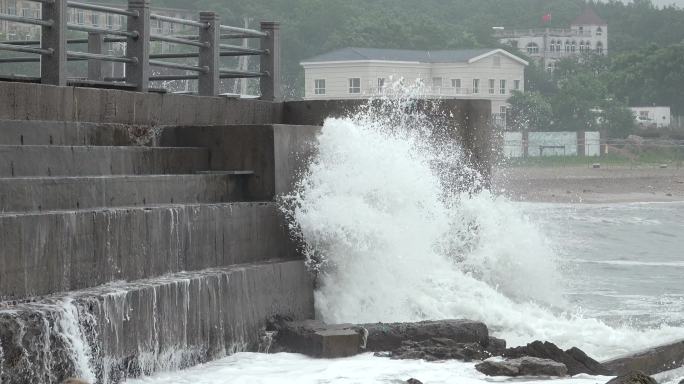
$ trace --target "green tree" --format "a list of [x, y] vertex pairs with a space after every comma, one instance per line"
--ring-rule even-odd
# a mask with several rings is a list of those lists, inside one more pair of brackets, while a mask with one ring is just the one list
[[547, 98], [539, 92], [529, 92], [525, 93], [514, 90], [509, 102], [511, 107], [508, 116], [508, 124], [511, 129], [520, 131], [524, 130], [539, 131], [549, 130], [552, 124], [552, 108]]

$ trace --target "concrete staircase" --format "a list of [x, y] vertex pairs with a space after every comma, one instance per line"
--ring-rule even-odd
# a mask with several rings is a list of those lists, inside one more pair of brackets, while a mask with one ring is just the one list
[[[111, 383], [160, 370], [182, 368], [240, 350], [258, 349], [260, 330], [267, 318], [276, 314], [300, 318], [312, 317], [312, 290], [308, 276], [273, 196], [288, 183], [276, 175], [288, 161], [274, 161], [273, 137], [282, 130], [275, 126], [172, 127], [161, 129], [132, 125], [64, 122], [0, 121], [0, 352], [0, 382], [57, 382], [69, 376], [82, 376], [92, 381]], [[242, 150], [251, 153], [253, 162], [243, 161], [238, 168], [229, 161], [230, 135], [261, 136], [271, 131], [271, 147], [263, 146], [263, 139], [241, 141]]]

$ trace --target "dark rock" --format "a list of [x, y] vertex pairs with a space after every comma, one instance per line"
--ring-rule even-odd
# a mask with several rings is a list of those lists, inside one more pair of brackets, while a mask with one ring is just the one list
[[433, 339], [421, 341], [406, 341], [398, 348], [391, 352], [391, 359], [412, 359], [416, 360], [420, 359], [428, 361], [447, 360], [460, 360], [464, 361], [483, 360], [492, 356], [482, 346], [476, 343], [458, 343], [453, 340], [444, 338], [433, 338]]
[[411, 378], [406, 381], [406, 384], [423, 384], [420, 380], [413, 378]]
[[328, 325], [322, 322], [314, 320], [304, 320], [306, 321], [292, 322], [286, 321], [275, 324], [271, 327], [276, 331], [274, 339], [274, 344], [271, 348], [275, 352], [286, 352], [299, 353], [314, 357], [327, 358], [333, 358], [353, 356], [361, 352], [364, 329], [347, 324]]
[[410, 341], [418, 342], [428, 340], [435, 338], [442, 338], [449, 339], [457, 343], [476, 343], [484, 347], [489, 346], [489, 337], [488, 330], [485, 324], [479, 322], [467, 320], [444, 320], [440, 321], [428, 321], [412, 323], [386, 323], [366, 324], [362, 325], [368, 332], [367, 346], [366, 350], [371, 351], [392, 351], [401, 347], [403, 342]]
[[521, 357], [523, 358], [513, 359], [502, 361], [485, 361], [475, 366], [477, 370], [489, 376], [553, 376], [560, 377], [564, 376], [568, 373], [567, 368], [564, 364], [551, 360], [532, 357]]
[[567, 375], [568, 371], [566, 365], [552, 360], [533, 357], [524, 357], [519, 359], [519, 374], [522, 376], [556, 376], [561, 377]]
[[488, 344], [486, 347], [486, 351], [492, 356], [501, 356], [505, 353], [506, 349], [506, 342], [505, 340], [489, 336]]
[[544, 359], [549, 359], [566, 365], [569, 375], [575, 375], [581, 373], [585, 373], [593, 375], [609, 375], [610, 371], [601, 364], [588, 356], [582, 351], [576, 348], [572, 348], [566, 351], [562, 350], [552, 343], [547, 342], [536, 341], [525, 346], [507, 349], [503, 355], [508, 358], [518, 358], [526, 356], [534, 357]]
[[684, 384], [684, 379], [680, 381], [679, 384]]
[[657, 381], [644, 373], [640, 371], [633, 371], [623, 375], [615, 378], [611, 380], [605, 384], [658, 384]]
[[505, 361], [485, 361], [480, 363], [475, 366], [476, 370], [488, 376], [503, 376], [514, 377], [519, 375], [519, 366], [511, 364]]
[[606, 367], [612, 375], [623, 375], [633, 371], [640, 371], [650, 375], [678, 368], [684, 366], [684, 339], [670, 344], [656, 347], [628, 355], [602, 362], [602, 365]]

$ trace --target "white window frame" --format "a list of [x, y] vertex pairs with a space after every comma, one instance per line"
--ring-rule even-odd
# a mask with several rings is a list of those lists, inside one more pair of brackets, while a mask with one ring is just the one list
[[507, 81], [505, 79], [501, 79], [499, 83], [500, 87], [500, 94], [505, 95], [507, 92], [507, 87], [506, 89], [507, 83], [506, 85]]
[[386, 80], [384, 77], [381, 77], [377, 78], [377, 86], [379, 90], [383, 90], [385, 87]]
[[317, 95], [325, 95], [326, 93], [326, 80], [324, 79], [315, 79], [314, 82], [314, 94]]
[[520, 89], [521, 81], [522, 80], [516, 80], [518, 79], [514, 80], [514, 90], [518, 91], [522, 90]]
[[349, 94], [360, 94], [361, 92], [361, 79], [359, 78], [349, 78], [348, 81], [349, 89]]
[[489, 79], [488, 82], [489, 90], [489, 94], [495, 94], [495, 90], [496, 80], [494, 79]]
[[451, 83], [452, 87], [453, 88], [457, 91], [455, 92], [459, 92], [462, 86], [460, 77], [457, 79], [451, 79]]
[[475, 94], [479, 94], [480, 83], [480, 79], [473, 79], [473, 93]]

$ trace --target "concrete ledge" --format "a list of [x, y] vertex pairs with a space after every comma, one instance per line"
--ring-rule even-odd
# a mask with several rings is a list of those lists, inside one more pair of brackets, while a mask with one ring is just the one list
[[4, 120], [0, 120], [0, 145], [60, 145], [65, 146], [88, 145], [115, 146], [140, 145], [145, 144], [151, 140], [157, 130], [147, 125], [132, 125], [105, 123], [72, 122], [58, 121]]
[[251, 172], [223, 172], [211, 174], [179, 175], [108, 176], [70, 177], [0, 178], [0, 212], [18, 212], [83, 209], [105, 207], [140, 206], [148, 204], [215, 203], [238, 201], [249, 201], [245, 191]]
[[[241, 266], [170, 275], [160, 278], [105, 286], [0, 309], [0, 383], [59, 383], [67, 377], [78, 376], [100, 383], [119, 383], [127, 377], [153, 373], [157, 371], [180, 369], [240, 351], [258, 351], [262, 331], [268, 318], [279, 315], [301, 320], [313, 316], [313, 295], [312, 284], [302, 260]], [[78, 353], [73, 352], [73, 348], [80, 348]]]
[[136, 280], [184, 270], [193, 270], [275, 259], [295, 259], [299, 257], [276, 205], [272, 203], [228, 203], [207, 205], [173, 205], [152, 207], [67, 211], [0, 215], [0, 299], [22, 298], [91, 287], [117, 280]]
[[204, 97], [187, 95], [144, 93], [120, 90], [54, 86], [13, 82], [0, 82], [0, 119], [9, 120], [49, 120], [106, 123], [139, 124], [153, 126], [161, 125], [208, 124], [266, 124], [273, 123], [274, 111], [278, 110], [273, 102], [249, 99], [237, 99], [221, 97]]
[[209, 159], [209, 151], [205, 148], [160, 148], [138, 147], [112, 147], [94, 146], [90, 147], [70, 146], [0, 146], [0, 177], [45, 176], [82, 176], [91, 175], [191, 173], [208, 169]]
[[266, 125], [205, 126], [201, 127], [192, 126], [166, 127], [162, 130], [157, 145], [164, 146], [195, 146], [208, 148], [210, 153], [210, 167], [214, 170], [239, 170], [244, 169], [253, 170], [255, 174], [249, 181], [249, 194], [256, 200], [271, 200], [275, 196], [291, 191], [299, 171], [303, 170], [308, 159], [315, 150], [315, 140], [320, 131], [320, 127], [304, 125], [285, 125], [274, 124]]

